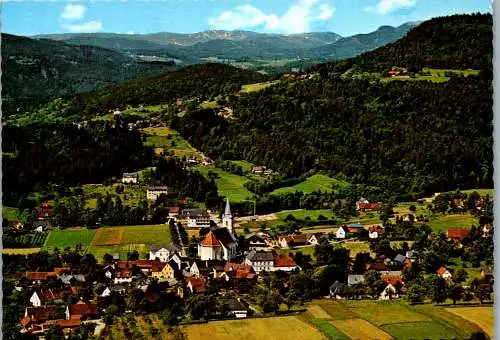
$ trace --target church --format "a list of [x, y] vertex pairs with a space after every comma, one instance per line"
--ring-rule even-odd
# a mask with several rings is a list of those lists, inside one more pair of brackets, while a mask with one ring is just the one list
[[229, 261], [237, 255], [237, 250], [238, 244], [233, 229], [233, 217], [231, 213], [229, 201], [230, 200], [226, 199], [226, 205], [224, 213], [222, 216], [222, 227], [216, 228], [211, 230], [198, 245], [198, 257], [202, 260], [224, 260]]

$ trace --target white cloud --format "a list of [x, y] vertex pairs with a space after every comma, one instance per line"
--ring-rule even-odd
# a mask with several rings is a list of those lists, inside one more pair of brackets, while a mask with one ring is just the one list
[[98, 32], [102, 30], [102, 22], [94, 21], [90, 21], [81, 24], [67, 25], [63, 25], [62, 27], [66, 30], [73, 33], [91, 33]]
[[125, 33], [131, 35], [135, 34], [136, 33], [132, 30], [127, 32]]
[[402, 9], [407, 9], [415, 6], [418, 0], [380, 0], [374, 7], [370, 6], [365, 7], [365, 11], [376, 12], [382, 14], [386, 14]]
[[61, 17], [62, 19], [71, 20], [75, 20], [82, 19], [86, 10], [86, 7], [82, 5], [78, 4], [67, 4], [64, 8], [62, 14], [61, 12]]
[[287, 10], [282, 16], [272, 13], [267, 14], [252, 5], [245, 5], [239, 6], [231, 10], [222, 12], [218, 17], [213, 17], [208, 19], [210, 26], [214, 29], [230, 30], [262, 27], [266, 30], [275, 32], [290, 33], [300, 33], [310, 31], [312, 22], [328, 20], [334, 14], [335, 8], [327, 4], [323, 4], [317, 7], [319, 0], [296, 0]]

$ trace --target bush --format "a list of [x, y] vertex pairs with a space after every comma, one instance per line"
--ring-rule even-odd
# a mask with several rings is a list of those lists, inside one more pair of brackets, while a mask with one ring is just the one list
[[409, 208], [409, 209], [411, 212], [415, 212], [416, 210], [416, 209], [415, 205], [411, 205]]
[[296, 219], [292, 214], [288, 214], [285, 219], [285, 221], [296, 221]]
[[327, 217], [323, 216], [324, 215], [319, 215], [318, 218], [319, 221], [323, 221], [327, 220]]

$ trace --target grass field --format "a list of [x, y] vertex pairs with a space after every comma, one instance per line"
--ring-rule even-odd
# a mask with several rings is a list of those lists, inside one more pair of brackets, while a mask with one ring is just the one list
[[312, 319], [308, 321], [313, 325], [329, 339], [335, 340], [339, 340], [350, 339], [345, 334], [340, 331], [335, 327], [334, 327], [332, 323], [326, 320], [320, 319]]
[[477, 226], [479, 222], [477, 218], [469, 214], [456, 214], [452, 215], [439, 215], [433, 218], [431, 218], [428, 224], [435, 232], [442, 231], [446, 231], [446, 229], [454, 227], [470, 228], [473, 224]]
[[91, 230], [83, 228], [79, 228], [77, 229], [55, 230], [51, 231], [47, 237], [43, 248], [49, 250], [56, 248], [63, 249], [67, 247], [74, 247], [78, 244], [81, 244], [83, 248], [87, 247], [90, 243], [96, 232], [96, 230]]
[[3, 249], [2, 250], [2, 254], [9, 255], [27, 255], [36, 253], [40, 251], [42, 249], [40, 248], [5, 248]]
[[176, 131], [168, 127], [148, 127], [141, 130], [148, 135], [145, 144], [154, 147], [166, 149], [173, 152], [175, 156], [182, 157], [186, 156], [191, 157], [201, 158], [201, 154], [194, 148]]
[[494, 320], [493, 311], [493, 307], [458, 307], [456, 308], [447, 308], [446, 311], [452, 313], [477, 325], [482, 329], [493, 339]]
[[328, 192], [332, 192], [334, 185], [341, 188], [346, 188], [350, 184], [342, 180], [335, 179], [321, 174], [315, 174], [304, 181], [293, 186], [278, 188], [269, 194], [278, 196], [299, 191], [308, 194], [317, 191]]
[[132, 244], [165, 244], [171, 242], [171, 237], [169, 227], [166, 225], [145, 225], [143, 226], [107, 227], [98, 229], [91, 243], [92, 246], [123, 245]]
[[469, 190], [464, 190], [460, 192], [469, 194], [475, 191], [476, 192], [482, 197], [488, 195], [492, 198], [494, 195], [494, 189], [473, 189]]
[[112, 196], [117, 195], [116, 190], [117, 186], [123, 186], [124, 192], [119, 194], [123, 204], [124, 205], [133, 207], [138, 205], [142, 200], [146, 199], [146, 189], [144, 186], [127, 184], [114, 184], [110, 185], [92, 184], [88, 184], [82, 186], [82, 187], [86, 202], [86, 207], [91, 208], [95, 208], [96, 206], [98, 196], [105, 197], [108, 192]]
[[242, 160], [234, 161], [235, 160], [231, 161], [230, 162], [238, 166], [241, 166], [244, 171], [248, 171], [249, 173], [254, 165], [254, 164], [251, 163], [247, 161]]
[[243, 85], [241, 90], [240, 92], [248, 93], [253, 92], [259, 91], [263, 89], [271, 86], [280, 82], [281, 81], [277, 80], [275, 81], [271, 81], [267, 82], [250, 84], [246, 85]]
[[127, 245], [103, 246], [89, 246], [86, 252], [93, 254], [97, 261], [102, 262], [105, 254], [118, 254], [121, 260], [126, 260], [128, 252], [138, 251], [140, 258], [144, 258], [144, 254], [148, 254], [149, 250], [147, 245], [143, 244], [129, 244]]
[[299, 209], [301, 210], [282, 211], [275, 214], [277, 218], [284, 221], [288, 215], [292, 215], [297, 220], [305, 221], [307, 216], [313, 221], [317, 221], [319, 216], [322, 215], [329, 219], [336, 218], [333, 214], [332, 210], [328, 209], [313, 210]]
[[292, 316], [282, 317], [264, 318], [240, 320], [220, 321], [184, 326], [182, 328], [187, 335], [187, 340], [232, 340], [236, 339], [257, 340], [265, 339], [282, 340], [298, 339], [305, 340], [326, 339], [315, 327]]
[[[373, 301], [369, 300], [355, 301], [316, 300], [306, 305], [308, 310], [304, 319], [318, 319], [331, 322], [337, 330], [352, 338], [359, 339], [382, 339], [386, 338], [407, 339], [463, 339], [480, 330], [473, 320], [487, 320], [480, 325], [487, 331], [488, 323], [492, 326], [492, 308], [475, 307], [445, 308], [428, 304], [415, 306], [410, 306], [403, 300], [381, 301]], [[456, 310], [456, 314], [448, 313], [451, 309]], [[472, 320], [467, 318], [473, 314]], [[459, 310], [466, 309], [465, 313]]]
[[254, 194], [244, 187], [244, 185], [248, 180], [244, 176], [235, 175], [215, 167], [214, 165], [209, 165], [207, 166], [199, 166], [194, 169], [198, 170], [201, 173], [208, 178], [208, 172], [211, 171], [218, 174], [219, 178], [216, 179], [215, 182], [217, 186], [219, 195], [227, 197], [233, 202], [241, 202], [251, 198]]
[[123, 316], [114, 318], [114, 322], [111, 326], [107, 326], [101, 335], [100, 339], [105, 340], [139, 339], [171, 340], [178, 339], [183, 339], [181, 334], [179, 328], [175, 327], [169, 332], [169, 327], [163, 324], [156, 314], [150, 314], [150, 315], [127, 317]]

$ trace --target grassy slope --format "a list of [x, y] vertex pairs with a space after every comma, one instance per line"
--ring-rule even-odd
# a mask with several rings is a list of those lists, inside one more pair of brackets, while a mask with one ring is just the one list
[[81, 244], [84, 248], [89, 245], [97, 230], [92, 230], [81, 228], [83, 229], [78, 229], [56, 230], [50, 232], [47, 238], [43, 248], [49, 250], [51, 250], [56, 247], [60, 249], [64, 249], [66, 247], [73, 247], [77, 245], [77, 244]]
[[330, 192], [333, 191], [332, 185], [336, 185], [343, 188], [349, 185], [347, 182], [331, 178], [327, 176], [320, 174], [315, 174], [306, 180], [300, 183], [290, 187], [285, 187], [279, 188], [270, 193], [277, 196], [285, 194], [292, 193], [299, 191], [306, 193], [311, 193], [315, 191], [326, 191]]
[[8, 219], [9, 221], [18, 220], [20, 217], [19, 210], [16, 208], [4, 206], [2, 208], [2, 217]]
[[199, 166], [195, 168], [208, 178], [208, 172], [211, 171], [218, 174], [220, 177], [215, 180], [218, 189], [219, 195], [228, 197], [232, 202], [241, 202], [252, 197], [254, 194], [244, 187], [244, 183], [248, 180], [242, 176], [232, 174], [220, 169], [219, 169], [212, 165], [206, 166]]

